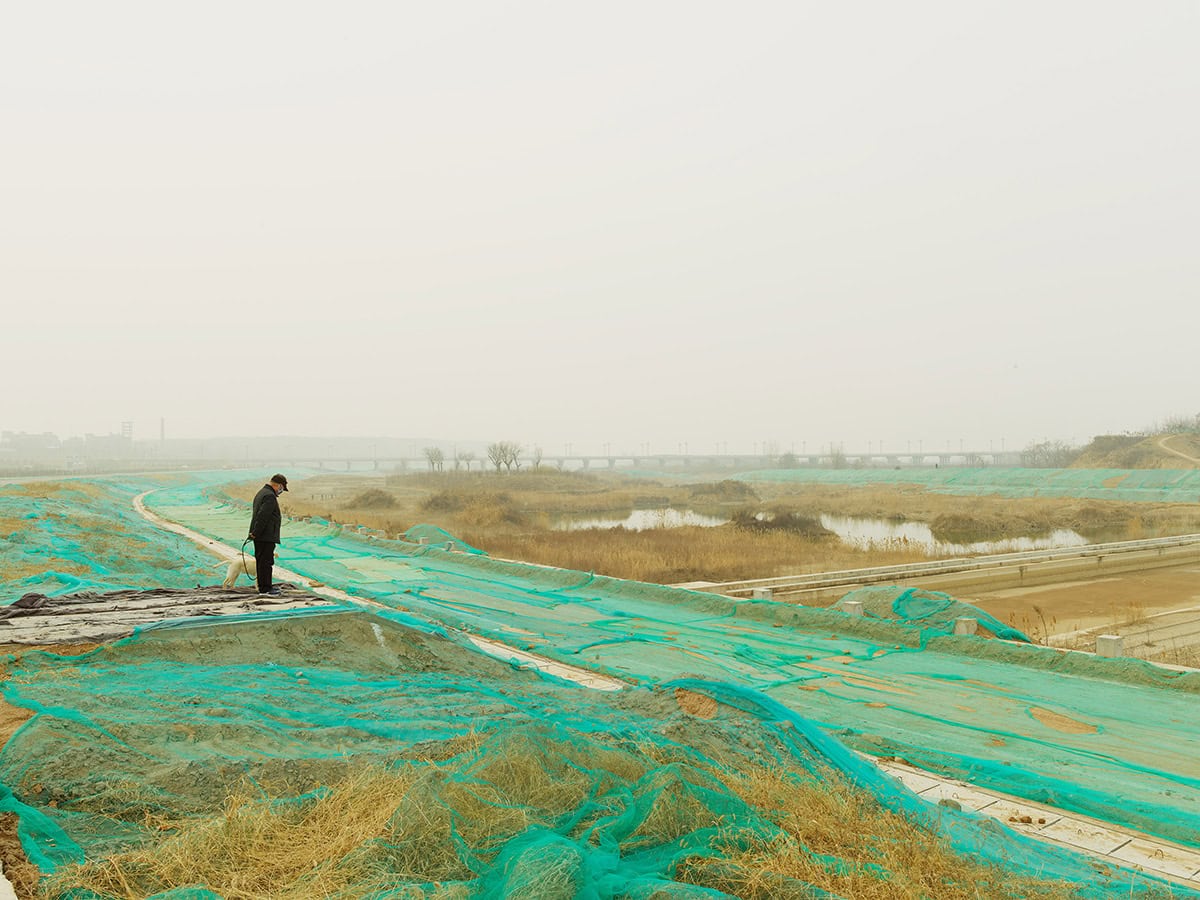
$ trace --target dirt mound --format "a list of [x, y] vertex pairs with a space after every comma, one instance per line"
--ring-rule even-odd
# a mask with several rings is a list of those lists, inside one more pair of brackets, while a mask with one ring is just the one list
[[1072, 464], [1071, 468], [1160, 469], [1183, 469], [1200, 467], [1200, 434], [1181, 433], [1165, 435], [1128, 434], [1122, 435], [1101, 435], [1094, 438]]

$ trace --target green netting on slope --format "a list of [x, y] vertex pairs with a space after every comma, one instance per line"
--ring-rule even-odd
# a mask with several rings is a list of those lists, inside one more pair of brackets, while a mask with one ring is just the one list
[[808, 483], [841, 485], [914, 484], [935, 492], [964, 495], [994, 495], [1006, 497], [1050, 497], [1147, 502], [1196, 502], [1200, 494], [1200, 469], [1158, 469], [1136, 470], [1114, 469], [1037, 469], [998, 467], [967, 468], [947, 468], [776, 469], [745, 472], [732, 477], [743, 481]]
[[411, 544], [423, 544], [437, 546], [443, 549], [447, 549], [479, 555], [483, 555], [483, 551], [473, 547], [440, 527], [427, 524], [418, 524], [409, 528], [404, 535], [404, 541]]
[[883, 585], [862, 587], [849, 592], [834, 604], [834, 608], [844, 609], [847, 602], [861, 603], [864, 615], [872, 619], [883, 620], [918, 627], [928, 639], [935, 633], [952, 634], [957, 618], [972, 618], [991, 635], [1002, 639], [1029, 643], [1030, 639], [1023, 633], [1009, 626], [973, 604], [958, 600], [943, 592]]
[[[1200, 676], [1164, 672], [1150, 665], [944, 635], [944, 628], [856, 618], [834, 611], [741, 602], [724, 597], [395, 543], [371, 542], [312, 523], [286, 523], [281, 563], [310, 577], [401, 610], [635, 682], [658, 683], [685, 675], [747, 685], [812, 718], [854, 747], [888, 753], [1003, 792], [1016, 794], [1200, 847], [1200, 761], [1190, 749], [1200, 745], [1200, 725], [1193, 713]], [[199, 494], [179, 488], [150, 496], [156, 509], [213, 537], [239, 539], [245, 528], [243, 509], [210, 506]]]
[[[786, 801], [776, 793], [764, 807], [736, 790], [747, 772], [774, 773], [783, 792], [848, 783], [872, 794], [880, 806], [949, 839], [959, 852], [1002, 866], [1003, 872], [959, 874], [1011, 885], [1030, 874], [1072, 883], [1081, 897], [1169, 896], [1155, 880], [1089, 863], [1073, 854], [1028, 840], [969, 813], [928, 805], [785, 706], [745, 687], [696, 679], [608, 694], [547, 681], [383, 616], [350, 612], [269, 614], [220, 625], [155, 628], [78, 658], [32, 653], [13, 666], [4, 698], [38, 712], [0, 752], [1, 808], [19, 812], [21, 840], [36, 863], [59, 877], [46, 884], [47, 897], [167, 896], [181, 898], [255, 895], [248, 862], [272, 861], [266, 893], [272, 896], [428, 896], [632, 898], [725, 896], [738, 882], [740, 852], [801, 854], [847, 890], [831, 894], [781, 869], [741, 872], [744, 883], [769, 884], [771, 897], [855, 896], [854, 885], [881, 884], [896, 897], [938, 896], [895, 865], [886, 846], [856, 839], [851, 821], [841, 844], [806, 845], [786, 816]], [[382, 810], [373, 826], [348, 842], [319, 848], [317, 866], [288, 865], [296, 843], [305, 841], [308, 817], [371, 771], [394, 787], [367, 809], [352, 804], [340, 810], [339, 829]], [[682, 697], [717, 701], [695, 715], [686, 714]], [[140, 860], [119, 857], [133, 847], [148, 851]], [[108, 860], [79, 872], [73, 863]], [[288, 852], [271, 843], [278, 831]], [[228, 855], [246, 842], [245, 856]]]
[[84, 590], [109, 590], [156, 587], [190, 587], [213, 580], [215, 558], [189, 540], [160, 530], [133, 510], [132, 499], [152, 484], [114, 478], [33, 481], [21, 484], [0, 484], [0, 532], [6, 536], [0, 543], [0, 594], [7, 603], [32, 590], [49, 596]]

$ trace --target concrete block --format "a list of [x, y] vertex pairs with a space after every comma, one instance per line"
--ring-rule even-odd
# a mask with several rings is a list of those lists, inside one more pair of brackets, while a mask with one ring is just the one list
[[864, 615], [864, 609], [862, 601], [845, 601], [842, 605], [842, 610], [846, 613], [852, 616], [861, 617]]
[[994, 803], [996, 798], [988, 793], [957, 784], [942, 782], [920, 793], [922, 798], [930, 802], [949, 807], [977, 811], [984, 809]]
[[1096, 639], [1096, 652], [1098, 656], [1109, 658], [1117, 658], [1124, 656], [1123, 647], [1123, 638], [1118, 635], [1099, 635]]
[[431, 542], [428, 537], [419, 537], [418, 540], [418, 544], [423, 545], [427, 545]]
[[958, 635], [973, 635], [977, 633], [978, 625], [978, 620], [972, 617], [959, 617], [955, 619], [953, 634]]
[[752, 599], [757, 600], [773, 600], [773, 592], [771, 588], [752, 588]]
[[1130, 864], [1135, 867], [1157, 873], [1161, 872], [1177, 878], [1194, 880], [1197, 869], [1200, 869], [1200, 854], [1178, 847], [1156, 841], [1134, 838], [1124, 845], [1111, 852], [1110, 856]]
[[1039, 834], [1080, 849], [1096, 855], [1107, 855], [1128, 842], [1128, 836], [1112, 829], [1086, 821], [1063, 815], [1058, 821], [1043, 828]]

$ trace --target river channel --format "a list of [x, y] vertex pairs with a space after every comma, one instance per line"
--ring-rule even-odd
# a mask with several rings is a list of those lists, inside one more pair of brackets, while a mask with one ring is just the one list
[[[1002, 540], [959, 543], [938, 540], [927, 524], [918, 522], [899, 522], [877, 519], [822, 514], [819, 519], [823, 527], [835, 533], [844, 543], [864, 548], [886, 549], [893, 546], [919, 549], [932, 555], [971, 555], [1081, 546], [1091, 542], [1073, 530], [1059, 529], [1037, 537], [1020, 537]], [[713, 527], [725, 524], [729, 521], [726, 517], [706, 515], [687, 509], [667, 508], [635, 510], [625, 517], [597, 517], [558, 520], [553, 526], [555, 530], [622, 529], [633, 531], [690, 526], [695, 527]]]

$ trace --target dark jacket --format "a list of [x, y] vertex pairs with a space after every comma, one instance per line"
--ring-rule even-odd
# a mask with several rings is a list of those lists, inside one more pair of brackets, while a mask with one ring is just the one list
[[249, 532], [256, 541], [268, 541], [276, 544], [280, 544], [281, 513], [276, 492], [269, 484], [265, 484], [255, 496], [252, 508], [252, 515]]

